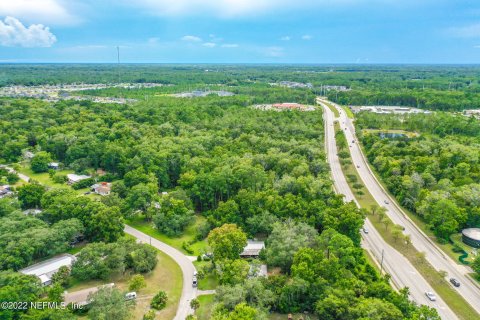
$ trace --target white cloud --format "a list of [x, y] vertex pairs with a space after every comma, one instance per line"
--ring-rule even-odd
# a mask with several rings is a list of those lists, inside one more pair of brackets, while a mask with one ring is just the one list
[[56, 36], [50, 32], [49, 28], [44, 26], [41, 24], [32, 24], [27, 29], [18, 19], [7, 16], [4, 21], [0, 21], [0, 45], [5, 46], [37, 47], [49, 47], [57, 41]]
[[221, 47], [226, 48], [236, 48], [240, 46], [237, 44], [224, 44], [222, 45], [221, 46]]
[[[215, 16], [224, 18], [260, 15], [280, 10], [285, 11], [293, 9], [304, 9], [310, 7], [318, 7], [318, 2], [325, 4], [328, 0], [235, 0], [140, 0], [136, 0], [132, 5], [142, 7], [152, 14], [163, 16], [203, 15]], [[368, 0], [336, 0], [341, 2], [362, 1]], [[128, 4], [127, 0], [122, 1]]]
[[300, 38], [302, 38], [302, 40], [311, 40], [313, 37], [310, 35], [304, 35]]
[[263, 52], [266, 56], [271, 57], [280, 57], [284, 55], [284, 48], [280, 47], [272, 46], [273, 47], [268, 47], [264, 48]]
[[447, 30], [447, 32], [451, 35], [456, 37], [469, 38], [480, 38], [480, 23], [476, 23], [478, 24], [473, 24], [468, 26], [458, 27], [453, 27]]
[[203, 46], [207, 47], [212, 48], [216, 46], [216, 43], [210, 42], [206, 42], [202, 44]]
[[291, 37], [289, 36], [284, 36], [279, 39], [282, 41], [287, 41], [291, 40]]
[[[379, 6], [408, 6], [418, 3], [418, 0], [312, 0], [137, 0], [133, 1], [129, 0], [119, 0], [125, 5], [143, 8], [147, 12], [154, 15], [165, 16], [183, 16], [187, 15], [208, 16], [215, 16], [223, 18], [242, 17], [249, 17], [267, 14], [275, 14], [279, 12], [291, 12], [297, 10], [308, 10], [329, 7], [344, 7], [350, 10], [352, 6], [361, 6], [365, 5], [378, 7]], [[433, 0], [422, 0], [429, 1], [433, 2]]]
[[158, 44], [158, 43], [160, 39], [157, 37], [152, 37], [148, 39], [147, 42], [150, 45], [154, 45]]
[[109, 48], [105, 45], [100, 45], [93, 44], [89, 45], [81, 45], [70, 47], [73, 49], [102, 49]]
[[78, 23], [80, 19], [72, 14], [67, 10], [66, 5], [68, 2], [64, 3], [64, 0], [0, 0], [0, 16], [15, 16], [23, 21], [48, 23], [50, 25], [69, 25]]
[[186, 35], [181, 38], [181, 40], [191, 42], [199, 42], [203, 40], [199, 37], [190, 35]]

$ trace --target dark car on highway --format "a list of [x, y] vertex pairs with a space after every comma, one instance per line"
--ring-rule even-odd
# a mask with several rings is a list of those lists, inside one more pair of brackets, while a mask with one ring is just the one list
[[451, 278], [450, 281], [453, 285], [453, 286], [458, 287], [460, 286], [460, 282], [456, 279], [455, 278]]

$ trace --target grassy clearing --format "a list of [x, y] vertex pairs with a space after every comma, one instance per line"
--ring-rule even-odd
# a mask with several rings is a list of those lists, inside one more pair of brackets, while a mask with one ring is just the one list
[[200, 303], [200, 307], [196, 310], [195, 314], [198, 318], [198, 320], [209, 320], [211, 317], [211, 313], [213, 308], [215, 295], [213, 294], [211, 295], [202, 295], [197, 298], [198, 299]]
[[[217, 276], [213, 274], [209, 273], [211, 274], [207, 274], [204, 278], [198, 280], [198, 289], [203, 290], [211, 290], [216, 289], [219, 284], [219, 280]], [[210, 263], [211, 262], [203, 261], [194, 261], [193, 263], [195, 266], [197, 270], [199, 270], [203, 267]]]
[[[183, 253], [189, 255], [193, 255], [197, 256], [207, 250], [207, 244], [205, 240], [201, 241], [196, 241], [195, 238], [196, 233], [196, 229], [205, 219], [204, 217], [197, 215], [194, 224], [190, 225], [185, 231], [184, 234], [178, 237], [169, 237], [166, 235], [159, 232], [154, 226], [152, 222], [145, 221], [143, 216], [137, 216], [131, 219], [127, 220], [127, 224], [132, 227], [137, 229], [148, 235], [173, 247], [179, 250]], [[194, 242], [190, 247], [194, 254], [188, 253], [182, 246], [184, 242]]]
[[[480, 316], [462, 296], [458, 294], [444, 278], [444, 275], [433, 268], [425, 258], [424, 254], [416, 250], [409, 242], [396, 232], [392, 232], [395, 228], [393, 222], [385, 215], [378, 214], [371, 215], [369, 219], [385, 241], [408, 259], [416, 269], [426, 280], [432, 287], [444, 300], [449, 305], [452, 310], [460, 319], [469, 320], [480, 319]], [[362, 180], [359, 177], [356, 169], [351, 161], [351, 157], [342, 165], [342, 169], [346, 177], [351, 190], [362, 190], [361, 195], [354, 191], [355, 196], [361, 207], [369, 210], [374, 205], [378, 205], [372, 196], [365, 187]], [[358, 180], [355, 182], [348, 178], [351, 175], [356, 175]], [[364, 186], [360, 189], [356, 189], [352, 186], [359, 183]], [[334, 130], [341, 130], [337, 124]]]
[[[159, 251], [158, 256], [158, 263], [155, 269], [149, 273], [144, 275], [147, 286], [141, 289], [137, 292], [138, 296], [135, 307], [131, 316], [132, 319], [141, 319], [145, 313], [150, 309], [149, 305], [152, 298], [158, 291], [163, 290], [167, 292], [168, 300], [166, 308], [157, 313], [157, 319], [173, 319], [176, 313], [182, 290], [183, 283], [181, 270], [174, 260], [164, 253]], [[116, 275], [106, 281], [93, 280], [80, 282], [76, 281], [67, 291], [72, 292], [113, 282], [118, 289], [124, 292], [128, 292], [128, 283], [133, 274], [128, 273], [123, 275]]]
[[[39, 183], [44, 185], [48, 187], [55, 187], [66, 186], [66, 184], [58, 184], [52, 181], [50, 177], [48, 172], [40, 173], [36, 173], [31, 170], [28, 166], [24, 165], [22, 165], [18, 171], [19, 172], [29, 177], [34, 180], [38, 181]], [[72, 170], [58, 170], [56, 171], [58, 175], [64, 175], [69, 174], [75, 172]]]

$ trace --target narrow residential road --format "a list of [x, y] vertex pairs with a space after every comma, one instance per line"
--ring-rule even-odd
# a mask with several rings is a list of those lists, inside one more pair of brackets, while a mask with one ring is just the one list
[[19, 177], [22, 180], [26, 182], [29, 182], [30, 180], [31, 179], [27, 176], [14, 170], [13, 168], [6, 166], [1, 166], [3, 167], [8, 171], [14, 173], [16, 173]]
[[[440, 316], [445, 320], [458, 319], [457, 317], [444, 301], [437, 294], [437, 302], [430, 301], [425, 295], [426, 291], [434, 292], [426, 280], [421, 276], [410, 262], [405, 257], [384, 241], [381, 236], [367, 218], [365, 222], [365, 226], [369, 231], [368, 235], [362, 232], [362, 246], [371, 253], [379, 265], [381, 264], [384, 270], [391, 275], [391, 279], [394, 285], [397, 289], [408, 287], [410, 291], [410, 298], [414, 301], [420, 304], [424, 304], [437, 309]], [[347, 182], [341, 167], [337, 153], [334, 125], [335, 118], [334, 113], [320, 100], [316, 101], [323, 107], [324, 113], [325, 137], [325, 147], [327, 154], [327, 159], [330, 166], [336, 192], [345, 196], [345, 202], [353, 201], [358, 204]]]
[[[387, 209], [387, 213], [394, 223], [400, 225], [406, 229], [403, 233], [411, 235], [412, 245], [420, 252], [425, 252], [427, 261], [438, 271], [447, 271], [446, 279], [455, 278], [461, 283], [460, 287], [451, 287], [455, 290], [480, 314], [480, 286], [467, 274], [473, 272], [467, 267], [459, 264], [442, 251], [403, 211], [397, 204], [394, 198], [389, 195], [377, 179], [370, 167], [367, 160], [362, 151], [358, 142], [352, 143], [350, 150], [352, 157], [352, 162], [356, 166], [360, 177], [376, 201]], [[329, 102], [332, 105], [340, 112], [340, 117], [339, 121], [348, 141], [346, 142], [358, 141], [355, 133], [355, 129], [352, 121], [339, 105]]]
[[125, 225], [125, 232], [135, 237], [138, 241], [149, 244], [170, 256], [181, 268], [183, 276], [183, 288], [176, 315], [173, 320], [185, 320], [188, 314], [193, 314], [193, 311], [190, 307], [190, 301], [197, 297], [197, 289], [192, 286], [192, 281], [193, 275], [196, 270], [191, 260], [180, 251], [138, 230], [127, 225]]

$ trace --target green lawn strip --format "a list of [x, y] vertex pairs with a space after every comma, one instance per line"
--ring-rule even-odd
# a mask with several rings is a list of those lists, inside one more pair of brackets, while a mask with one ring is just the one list
[[211, 318], [211, 314], [215, 301], [214, 302], [215, 295], [213, 294], [209, 294], [211, 295], [202, 295], [197, 298], [199, 300], [200, 306], [196, 311], [195, 314], [197, 316], [198, 320], [208, 320]]
[[[417, 226], [426, 234], [428, 238], [434, 242], [441, 250], [453, 259], [456, 263], [461, 264], [459, 260], [460, 253], [454, 251], [454, 244], [448, 243], [439, 242], [437, 238], [427, 224], [422, 218], [411, 211], [405, 208], [399, 204], [394, 196], [390, 192], [382, 179], [379, 174], [373, 166], [370, 166], [371, 170], [384, 189], [397, 205], [402, 208], [402, 209], [415, 224]], [[465, 250], [469, 255], [468, 260], [472, 261], [473, 256], [471, 252], [473, 248], [466, 245], [461, 241], [461, 234], [459, 233], [452, 236], [451, 239], [457, 244]], [[359, 144], [361, 148], [363, 153], [365, 154], [365, 150], [363, 145]]]
[[342, 106], [342, 108], [345, 112], [348, 118], [353, 119], [354, 119], [354, 115], [352, 111], [349, 107], [345, 106]]
[[[480, 316], [462, 296], [457, 293], [445, 279], [443, 275], [432, 267], [425, 258], [424, 254], [419, 252], [411, 245], [400, 239], [395, 238], [392, 232], [390, 232], [393, 228], [393, 222], [385, 216], [381, 222], [378, 216], [370, 216], [370, 220], [376, 229], [385, 241], [408, 259], [416, 269], [426, 280], [432, 287], [444, 300], [452, 310], [460, 319], [469, 320], [479, 319]], [[354, 192], [354, 194], [361, 207], [369, 210], [372, 205], [378, 205], [367, 189], [363, 186], [362, 190], [364, 194], [360, 196]], [[351, 163], [346, 165], [342, 165], [342, 169], [345, 175], [352, 174], [357, 175], [358, 179], [357, 183], [363, 184], [363, 180], [359, 179], [357, 171], [353, 164]], [[351, 181], [347, 178], [347, 182], [351, 190], [355, 190]], [[336, 126], [336, 130], [340, 130], [340, 128]], [[385, 224], [386, 219], [389, 223]], [[351, 156], [347, 160], [351, 160]]]
[[[138, 298], [134, 309], [131, 316], [132, 319], [141, 319], [145, 313], [149, 310], [149, 305], [152, 297], [160, 290], [166, 291], [168, 298], [167, 306], [162, 310], [157, 313], [157, 319], [173, 319], [177, 310], [182, 291], [183, 283], [183, 279], [181, 269], [175, 261], [163, 252], [158, 251], [158, 263], [154, 270], [148, 273], [144, 274], [147, 286], [141, 289], [137, 292]], [[113, 275], [110, 279], [103, 281], [99, 280], [81, 281], [75, 279], [67, 290], [72, 292], [113, 282], [117, 288], [123, 292], [128, 292], [128, 284], [134, 273], [127, 272], [124, 274], [119, 274]], [[147, 296], [148, 298], [142, 299], [142, 296]]]
[[332, 105], [330, 103], [324, 102], [325, 106], [326, 104], [328, 108], [333, 112], [335, 117], [338, 118], [339, 116], [339, 111]]
[[474, 273], [469, 273], [469, 276], [473, 278], [471, 279], [475, 279], [473, 280], [480, 284], [480, 277], [476, 276], [478, 275]]
[[[201, 278], [199, 276], [198, 283], [198, 289], [203, 290], [212, 290], [216, 289], [219, 284], [219, 282], [218, 277], [214, 274], [210, 273], [205, 275], [205, 277]], [[202, 267], [206, 265], [211, 262], [203, 261], [194, 261], [193, 263], [195, 266], [197, 270], [201, 270]]]
[[[197, 215], [195, 219], [195, 223], [189, 226], [181, 236], [177, 237], [170, 237], [166, 235], [159, 232], [154, 226], [152, 222], [145, 221], [143, 216], [137, 216], [133, 218], [126, 221], [127, 224], [132, 227], [137, 229], [142, 232], [179, 250], [183, 253], [187, 255], [193, 255], [197, 256], [205, 251], [207, 247], [206, 241], [195, 241], [195, 237], [196, 231], [197, 226], [205, 220], [205, 218], [201, 216]], [[183, 243], [191, 242], [190, 241], [194, 243], [189, 247], [194, 253], [188, 253], [183, 247]]]

